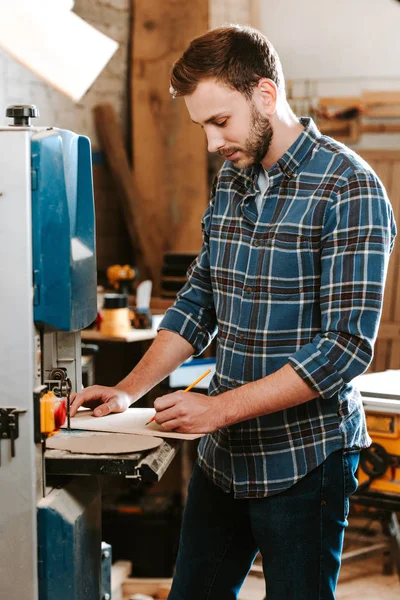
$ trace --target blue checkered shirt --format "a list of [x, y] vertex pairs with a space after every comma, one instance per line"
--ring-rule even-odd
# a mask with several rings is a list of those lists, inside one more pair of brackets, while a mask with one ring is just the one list
[[236, 498], [253, 498], [276, 494], [288, 488], [327, 458], [330, 453], [342, 448], [363, 448], [370, 444], [360, 394], [350, 382], [366, 370], [371, 360], [381, 314], [385, 278], [396, 231], [392, 210], [383, 185], [365, 161], [343, 145], [321, 134], [311, 119], [300, 120], [305, 128], [296, 141], [268, 172], [269, 184], [260, 214], [256, 207], [258, 166], [242, 170], [228, 162], [224, 163], [213, 186], [210, 203], [203, 217], [203, 244], [200, 254], [189, 269], [187, 282], [166, 314], [160, 327], [178, 333], [194, 346], [196, 354], [200, 354], [217, 334], [216, 372], [210, 384], [209, 395], [217, 395], [275, 372], [288, 363], [316, 393], [315, 399], [291, 408], [235, 424], [203, 437], [199, 445], [199, 464], [210, 479], [228, 493], [232, 490]]

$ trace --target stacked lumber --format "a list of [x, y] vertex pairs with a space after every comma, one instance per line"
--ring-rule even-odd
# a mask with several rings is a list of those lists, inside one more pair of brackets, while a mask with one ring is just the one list
[[363, 133], [400, 133], [400, 91], [363, 91], [360, 96], [320, 97], [315, 106], [311, 107], [311, 111], [321, 132], [345, 143], [357, 143]]

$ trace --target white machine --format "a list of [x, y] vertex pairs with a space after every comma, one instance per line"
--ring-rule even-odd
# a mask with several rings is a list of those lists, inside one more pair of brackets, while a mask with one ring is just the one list
[[[10, 125], [0, 128], [0, 279], [1, 283], [0, 318], [0, 489], [0, 598], [20, 600], [100, 598], [100, 572], [96, 565], [101, 561], [100, 493], [94, 477], [75, 487], [73, 482], [64, 482], [60, 490], [47, 487], [44, 463], [44, 439], [51, 431], [40, 426], [41, 399], [46, 391], [53, 390], [54, 407], [61, 402], [56, 399], [81, 388], [81, 362], [80, 331], [96, 318], [96, 279], [94, 211], [90, 141], [86, 138], [64, 130], [31, 127], [30, 119], [38, 114], [35, 106], [16, 106], [7, 108], [7, 116], [14, 120]], [[79, 539], [85, 540], [83, 551], [90, 551], [80, 569], [90, 570], [80, 592], [79, 568], [70, 562], [83, 561], [83, 554], [75, 548]], [[61, 586], [60, 581], [69, 578], [70, 584]]]

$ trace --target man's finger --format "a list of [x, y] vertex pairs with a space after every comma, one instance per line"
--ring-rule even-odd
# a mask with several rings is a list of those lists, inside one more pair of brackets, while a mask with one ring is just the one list
[[169, 421], [173, 419], [175, 420], [178, 418], [177, 409], [174, 407], [172, 407], [155, 414], [155, 422], [160, 425]]
[[98, 417], [105, 416], [111, 413], [124, 412], [126, 408], [120, 398], [116, 397], [117, 398], [112, 398], [99, 406], [94, 410], [94, 416]]
[[178, 399], [177, 397], [177, 393], [172, 393], [160, 397], [155, 400], [154, 404], [154, 408], [158, 411], [162, 411], [175, 405]]
[[180, 423], [178, 419], [173, 419], [171, 420], [166, 422], [160, 425], [164, 431], [170, 431], [174, 430], [179, 428], [181, 424]]
[[71, 393], [71, 416], [75, 415], [79, 407], [86, 402], [96, 400], [101, 400], [102, 396], [102, 391], [96, 385], [86, 389], [81, 392], [74, 394], [73, 399]]
[[95, 417], [98, 417], [105, 416], [112, 412], [112, 407], [110, 407], [110, 403], [104, 403], [99, 406], [95, 408], [94, 413], [93, 413]]

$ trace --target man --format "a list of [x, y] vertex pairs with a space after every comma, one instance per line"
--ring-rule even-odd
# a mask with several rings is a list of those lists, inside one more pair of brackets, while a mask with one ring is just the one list
[[249, 27], [219, 27], [192, 41], [171, 72], [172, 95], [184, 97], [191, 119], [205, 130], [209, 152], [217, 152], [226, 158], [212, 189], [211, 200], [202, 220], [204, 244], [173, 307], [167, 311], [156, 340], [138, 365], [116, 388], [92, 387], [74, 397], [72, 413], [82, 404], [97, 401], [96, 416], [127, 408], [194, 353], [199, 355], [217, 333], [217, 366], [208, 395], [176, 392], [155, 400], [156, 422], [167, 431], [206, 433], [200, 440], [198, 462], [192, 476], [182, 526], [181, 542], [170, 600], [228, 600], [236, 597], [258, 550], [262, 553], [268, 600], [328, 600], [334, 598], [350, 495], [357, 487], [355, 475], [360, 449], [370, 445], [360, 395], [350, 381], [369, 367], [381, 312], [385, 275], [396, 232], [393, 214], [383, 186], [368, 165], [353, 152], [318, 131], [311, 119], [295, 117], [286, 100], [282, 68], [273, 47], [261, 33]]

